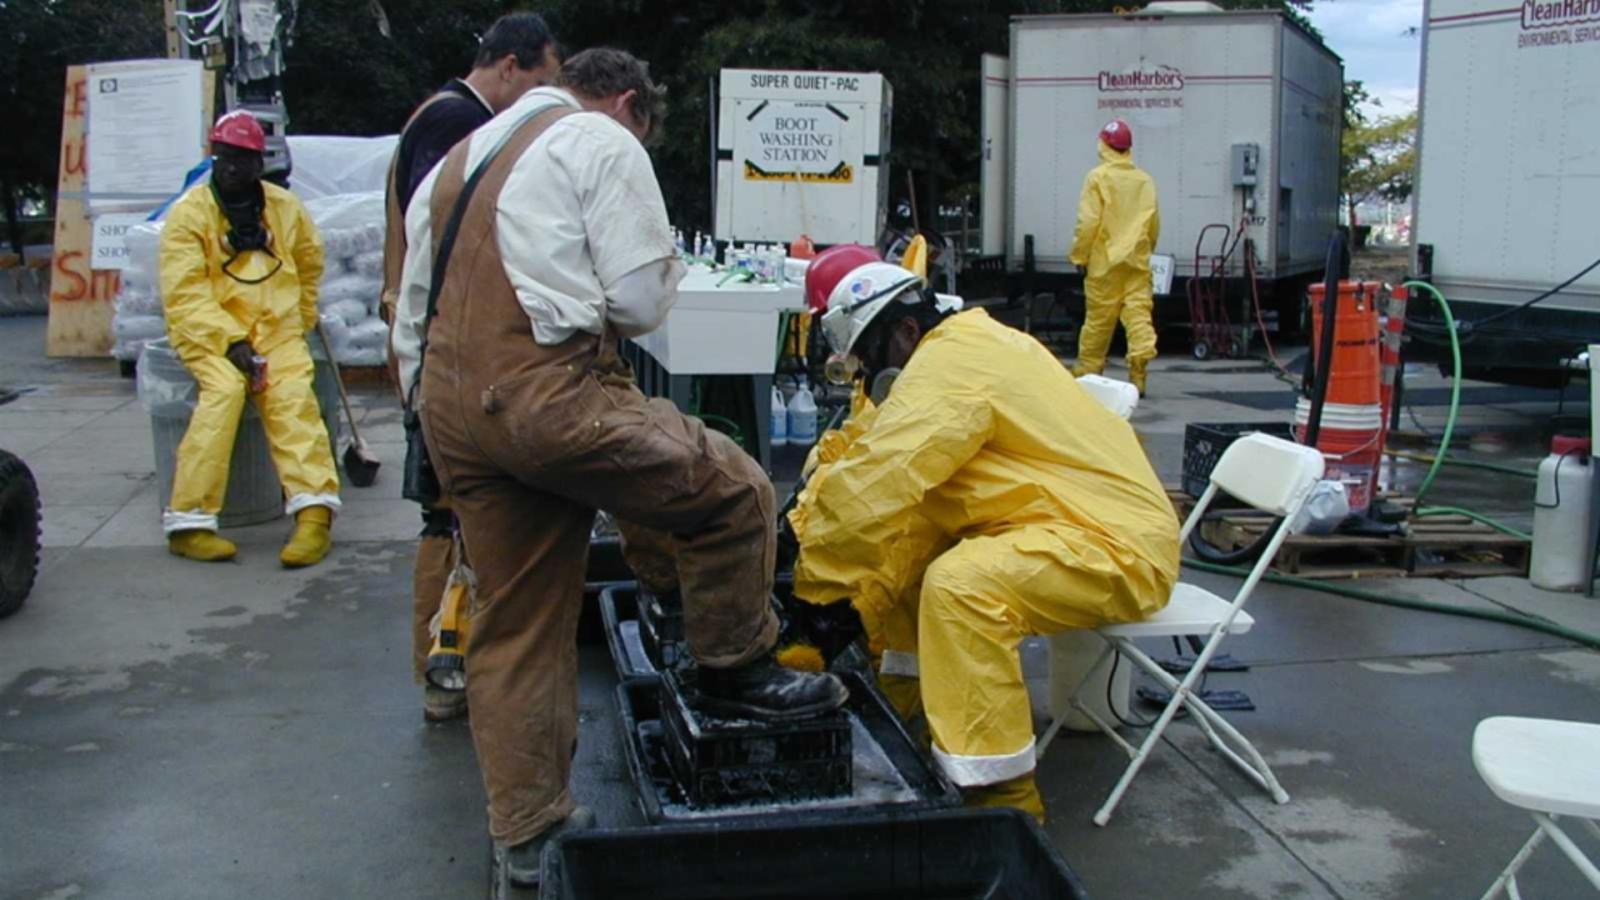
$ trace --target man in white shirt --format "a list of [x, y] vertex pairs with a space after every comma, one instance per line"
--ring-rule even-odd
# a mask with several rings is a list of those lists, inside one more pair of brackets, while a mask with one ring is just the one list
[[[630, 526], [625, 536], [655, 530], [651, 544], [671, 548], [672, 558], [653, 567], [680, 581], [689, 649], [697, 664], [691, 701], [707, 712], [728, 717], [790, 719], [837, 709], [847, 696], [836, 677], [783, 670], [771, 659], [778, 628], [770, 603], [775, 551], [773, 489], [758, 465], [732, 442], [662, 400], [645, 400], [615, 350], [615, 338], [647, 334], [666, 318], [682, 274], [659, 187], [642, 143], [661, 122], [664, 92], [650, 81], [646, 65], [624, 52], [600, 48], [576, 55], [562, 67], [561, 88], [536, 88], [456, 147], [419, 187], [406, 216], [408, 247], [394, 338], [403, 387], [420, 377], [420, 414], [435, 468], [457, 514], [476, 582], [467, 659], [470, 721], [487, 791], [497, 863], [519, 887], [537, 884], [540, 851], [551, 836], [594, 820], [567, 792], [578, 718], [575, 634], [594, 510], [604, 507]], [[465, 182], [489, 160], [466, 209], [429, 319], [435, 253]]]

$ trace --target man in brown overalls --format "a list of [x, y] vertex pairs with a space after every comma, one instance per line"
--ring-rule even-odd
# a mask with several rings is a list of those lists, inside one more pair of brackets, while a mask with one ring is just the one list
[[[405, 253], [404, 216], [414, 192], [429, 172], [453, 146], [533, 88], [554, 83], [560, 65], [554, 37], [542, 17], [532, 13], [514, 13], [500, 17], [483, 36], [470, 74], [451, 81], [414, 110], [401, 132], [388, 177], [384, 258], [384, 284], [380, 314], [391, 325]], [[455, 521], [446, 500], [424, 510], [413, 579], [413, 667], [415, 680], [422, 685], [432, 641], [430, 625], [439, 610], [453, 559]], [[424, 684], [424, 717], [429, 721], [445, 721], [467, 713], [467, 694]]]
[[[489, 799], [490, 828], [499, 864], [519, 887], [537, 883], [539, 854], [550, 836], [594, 821], [567, 793], [577, 725], [576, 632], [590, 532], [597, 507], [615, 513], [633, 544], [631, 560], [662, 589], [669, 578], [681, 585], [688, 645], [699, 669], [694, 703], [715, 715], [792, 719], [836, 709], [847, 699], [843, 685], [831, 675], [791, 672], [772, 662], [778, 625], [770, 604], [775, 548], [773, 487], [757, 464], [734, 444], [663, 400], [645, 400], [615, 352], [615, 337], [645, 334], [666, 318], [682, 274], [658, 185], [642, 143], [662, 118], [662, 96], [643, 63], [618, 50], [590, 50], [563, 65], [560, 89], [538, 88], [458, 145], [419, 189], [407, 219], [408, 251], [394, 338], [403, 384], [421, 368], [421, 416], [434, 464], [459, 520], [476, 581], [467, 660], [470, 721]], [[486, 158], [490, 160], [461, 221], [430, 322], [427, 299], [440, 240], [465, 182]]]

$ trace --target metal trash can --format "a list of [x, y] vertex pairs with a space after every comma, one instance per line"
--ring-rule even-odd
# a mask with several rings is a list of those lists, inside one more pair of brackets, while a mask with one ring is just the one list
[[[159, 497], [164, 508], [171, 495], [178, 446], [186, 431], [198, 398], [198, 384], [173, 350], [167, 337], [147, 344], [138, 360], [138, 391], [151, 417]], [[228, 485], [219, 519], [220, 526], [226, 528], [263, 523], [284, 516], [284, 498], [255, 403], [246, 402], [230, 462]], [[333, 449], [337, 447], [339, 435], [337, 375], [319, 341], [309, 341], [314, 367], [314, 389]]]

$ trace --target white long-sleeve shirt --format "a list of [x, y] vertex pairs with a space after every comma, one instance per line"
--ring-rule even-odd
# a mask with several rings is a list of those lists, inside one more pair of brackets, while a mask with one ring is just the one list
[[[614, 332], [629, 338], [658, 328], [675, 301], [684, 269], [678, 260], [661, 192], [647, 153], [637, 139], [619, 123], [601, 113], [577, 112], [556, 122], [527, 149], [510, 172], [496, 204], [497, 241], [505, 270], [539, 344], [558, 345], [580, 331], [598, 335], [607, 320]], [[407, 253], [403, 270], [393, 341], [403, 390], [409, 389], [418, 375], [421, 336], [434, 265], [431, 198], [441, 167], [435, 167], [418, 187], [406, 215]], [[558, 88], [539, 88], [530, 92], [471, 135], [466, 168], [469, 175], [495, 145], [531, 112], [561, 106], [580, 109], [572, 95]]]

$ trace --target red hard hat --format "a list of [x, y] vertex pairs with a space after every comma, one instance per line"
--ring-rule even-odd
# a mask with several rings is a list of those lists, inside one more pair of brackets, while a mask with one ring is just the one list
[[879, 254], [871, 248], [857, 244], [845, 244], [831, 247], [821, 252], [811, 261], [806, 273], [805, 292], [807, 306], [810, 311], [819, 315], [827, 311], [829, 298], [835, 286], [855, 269], [868, 263], [881, 262]]
[[236, 110], [225, 115], [217, 120], [210, 134], [210, 141], [213, 145], [224, 144], [265, 154], [266, 147], [264, 131], [256, 118], [245, 110]]
[[1125, 152], [1131, 148], [1133, 141], [1131, 129], [1125, 121], [1119, 118], [1113, 120], [1105, 125], [1100, 132], [1100, 140], [1116, 151]]

